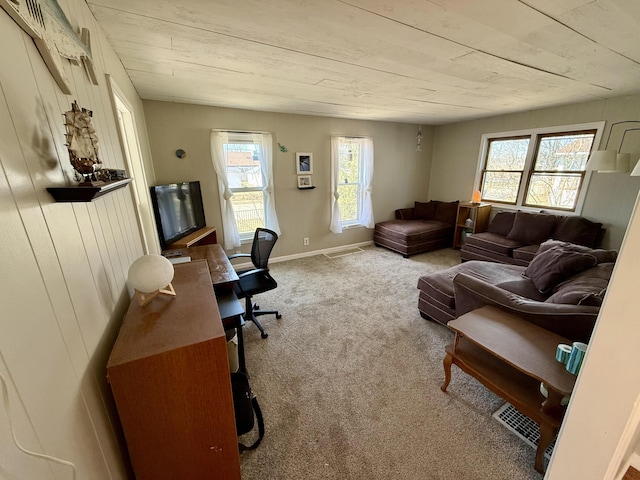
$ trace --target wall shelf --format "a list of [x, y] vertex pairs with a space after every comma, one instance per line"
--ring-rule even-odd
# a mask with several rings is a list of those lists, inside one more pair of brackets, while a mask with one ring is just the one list
[[309, 190], [317, 188], [314, 186], [308, 186], [306, 187], [296, 187], [300, 190]]
[[49, 192], [56, 202], [90, 202], [94, 199], [116, 190], [124, 187], [131, 182], [134, 178], [127, 178], [108, 182], [100, 186], [83, 186], [79, 185], [67, 187], [47, 187], [47, 191]]

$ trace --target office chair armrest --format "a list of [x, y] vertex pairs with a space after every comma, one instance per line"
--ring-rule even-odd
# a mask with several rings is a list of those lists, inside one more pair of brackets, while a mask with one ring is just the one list
[[260, 268], [258, 269], [254, 269], [238, 274], [238, 277], [241, 278], [249, 275], [253, 275], [257, 273], [266, 272], [267, 272], [270, 270], [266, 268]]
[[237, 254], [233, 254], [227, 257], [230, 260], [235, 258], [246, 257], [251, 257], [251, 255], [246, 253], [235, 253]]

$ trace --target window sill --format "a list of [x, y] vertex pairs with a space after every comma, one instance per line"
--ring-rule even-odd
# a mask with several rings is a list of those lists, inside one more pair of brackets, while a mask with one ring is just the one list
[[512, 212], [520, 211], [528, 213], [543, 213], [559, 215], [572, 216], [579, 216], [582, 214], [579, 211], [559, 210], [549, 208], [537, 207], [522, 206], [514, 205], [508, 205], [500, 203], [493, 203], [490, 201], [482, 200], [482, 204], [490, 204], [493, 211], [514, 211]]

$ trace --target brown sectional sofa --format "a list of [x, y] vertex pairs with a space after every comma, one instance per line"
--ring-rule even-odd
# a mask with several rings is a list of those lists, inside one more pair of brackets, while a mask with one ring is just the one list
[[490, 223], [486, 232], [477, 233], [467, 237], [465, 243], [462, 247], [460, 253], [462, 261], [471, 260], [482, 260], [516, 265], [527, 266], [535, 255], [541, 243], [549, 239], [559, 240], [589, 247], [596, 247], [602, 238], [603, 231], [601, 223], [594, 222], [580, 216], [572, 216], [554, 215], [545, 213], [511, 212], [503, 211], [496, 214]]
[[418, 282], [419, 296], [418, 308], [423, 318], [430, 318], [443, 324], [467, 312], [485, 305], [493, 305], [515, 314], [549, 330], [575, 341], [588, 341], [594, 326], [617, 256], [615, 251], [595, 249], [556, 240], [545, 241], [528, 266], [523, 266], [472, 260], [441, 271], [420, 277]]
[[457, 213], [458, 201], [452, 202], [431, 201], [427, 203], [415, 202], [414, 207], [395, 210], [395, 219], [387, 221], [376, 223], [374, 231], [374, 243], [400, 253], [405, 257], [419, 253], [452, 246], [454, 230]]

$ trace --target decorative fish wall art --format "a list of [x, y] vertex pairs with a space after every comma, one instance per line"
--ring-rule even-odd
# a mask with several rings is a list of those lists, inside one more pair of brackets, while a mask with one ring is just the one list
[[70, 82], [65, 72], [62, 58], [68, 59], [74, 66], [82, 63], [90, 80], [94, 85], [98, 84], [91, 53], [90, 42], [90, 31], [86, 28], [82, 28], [79, 37], [56, 0], [0, 0], [0, 5], [23, 30], [32, 37], [44, 61], [63, 93], [71, 95]]

